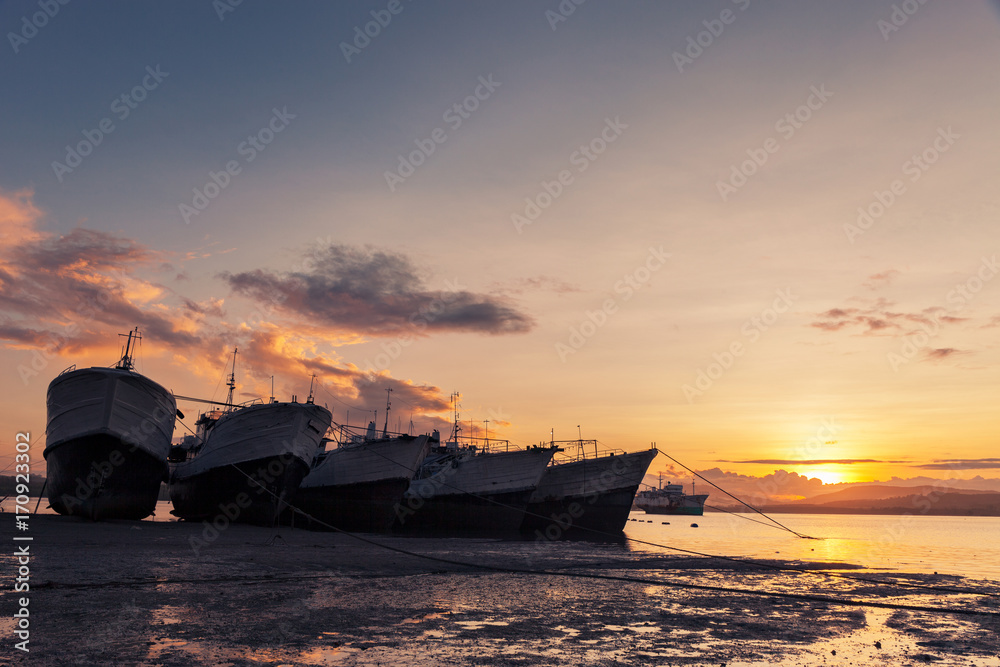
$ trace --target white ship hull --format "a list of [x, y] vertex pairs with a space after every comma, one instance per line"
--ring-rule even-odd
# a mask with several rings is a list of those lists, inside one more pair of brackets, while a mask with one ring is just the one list
[[515, 531], [520, 527], [528, 501], [554, 454], [555, 449], [538, 447], [525, 450], [495, 453], [461, 454], [451, 457], [446, 454], [437, 462], [426, 463], [421, 477], [412, 481], [397, 512], [397, 527], [402, 530], [463, 531]]
[[331, 413], [323, 407], [308, 403], [271, 403], [247, 406], [224, 414], [211, 429], [193, 460], [177, 464], [171, 475], [170, 493], [175, 515], [191, 520], [211, 518], [221, 514], [231, 521], [271, 525], [300, 484], [316, 454], [321, 440], [331, 422]]
[[169, 391], [140, 374], [120, 368], [91, 368], [66, 372], [54, 379], [48, 387], [46, 444], [44, 455], [47, 461], [47, 491], [51, 506], [59, 513], [83, 516], [93, 519], [108, 518], [142, 519], [153, 512], [161, 482], [166, 480], [167, 463], [177, 404]]
[[529, 532], [539, 531], [551, 539], [579, 529], [608, 533], [619, 533], [624, 528], [636, 491], [658, 450], [652, 449], [646, 451], [614, 455], [550, 465], [531, 496], [522, 530]]
[[385, 532], [391, 528], [397, 506], [428, 451], [428, 436], [422, 435], [370, 441], [343, 446], [328, 452], [303, 480], [293, 504], [307, 514], [321, 522], [305, 520], [308, 527], [322, 528], [327, 524], [341, 530], [372, 532]]

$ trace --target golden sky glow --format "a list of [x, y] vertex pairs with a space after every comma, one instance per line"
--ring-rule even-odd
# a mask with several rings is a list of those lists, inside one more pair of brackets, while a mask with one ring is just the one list
[[[336, 419], [384, 408], [385, 388], [394, 388], [393, 421], [441, 428], [449, 419], [448, 394], [461, 391], [463, 418], [520, 444], [582, 436], [631, 451], [656, 443], [688, 466], [762, 478], [780, 469], [832, 483], [906, 478], [995, 478], [1000, 315], [996, 170], [1000, 20], [990, 3], [925, 4], [896, 32], [879, 28], [893, 7], [859, 3], [734, 3], [736, 20], [689, 62], [675, 58], [720, 10], [708, 7], [585, 5], [554, 30], [536, 5], [413, 11], [348, 63], [337, 45], [359, 19], [348, 7], [317, 8], [309, 21], [293, 20], [278, 8], [242, 8], [238, 26], [186, 5], [176, 14], [114, 16], [100, 9], [80, 23], [59, 20], [23, 50], [4, 84], [32, 104], [5, 108], [5, 159], [0, 170], [0, 326], [5, 456], [17, 429], [44, 432], [44, 387], [66, 365], [111, 365], [117, 357], [117, 333], [143, 327], [142, 372], [180, 394], [215, 398], [234, 345], [240, 347], [241, 390], [259, 395], [303, 396], [315, 372]], [[128, 119], [115, 119], [108, 104], [156, 62], [169, 74]], [[78, 167], [57, 177], [52, 167], [107, 114], [117, 125]], [[82, 39], [112, 35], [125, 20], [144, 22], [147, 40], [90, 54]], [[232, 159], [240, 168], [196, 216], [184, 211]], [[278, 117], [288, 123], [250, 162], [238, 147]], [[70, 53], [80, 52], [79, 71], [46, 75]], [[196, 25], [203, 33], [181, 44], [178, 25]], [[399, 165], [432, 145], [411, 172]], [[385, 173], [407, 174], [388, 188]]]

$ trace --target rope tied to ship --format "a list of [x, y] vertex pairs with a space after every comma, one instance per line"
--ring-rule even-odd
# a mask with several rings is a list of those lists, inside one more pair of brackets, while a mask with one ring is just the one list
[[800, 533], [788, 527], [774, 519], [759, 509], [752, 506], [719, 486], [667, 454], [661, 450], [657, 451], [692, 474], [746, 507], [767, 519], [777, 526], [802, 539], [823, 539]]

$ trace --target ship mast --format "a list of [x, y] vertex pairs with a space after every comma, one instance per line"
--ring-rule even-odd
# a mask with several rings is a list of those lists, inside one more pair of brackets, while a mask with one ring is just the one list
[[232, 371], [229, 376], [227, 383], [229, 389], [226, 403], [231, 409], [233, 406], [233, 398], [235, 387], [235, 368], [237, 352], [238, 348], [234, 347]]
[[[121, 358], [115, 367], [116, 369], [134, 371], [134, 363], [132, 357], [132, 350], [133, 338], [136, 343], [141, 339], [138, 326], [134, 330], [129, 332], [127, 342]], [[124, 336], [124, 334], [119, 334], [119, 336]]]
[[458, 392], [453, 392], [450, 397], [453, 403], [454, 418], [452, 435], [451, 436], [451, 440], [457, 444], [461, 428], [459, 420], [459, 406], [458, 402], [459, 394]]
[[383, 431], [382, 438], [388, 438], [387, 426], [388, 426], [389, 413], [391, 408], [390, 395], [392, 391], [392, 388], [387, 388], [387, 404]]

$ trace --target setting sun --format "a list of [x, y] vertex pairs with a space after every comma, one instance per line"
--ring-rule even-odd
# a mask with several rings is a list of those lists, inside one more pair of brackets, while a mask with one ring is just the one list
[[841, 469], [824, 468], [816, 470], [808, 469], [799, 473], [807, 477], [814, 477], [820, 479], [825, 485], [842, 483], [856, 481], [856, 478], [849, 471]]

